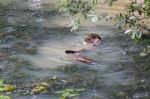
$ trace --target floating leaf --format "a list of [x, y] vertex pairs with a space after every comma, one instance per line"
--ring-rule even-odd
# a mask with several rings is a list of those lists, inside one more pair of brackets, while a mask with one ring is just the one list
[[76, 94], [72, 93], [71, 95], [70, 93], [68, 97], [74, 97], [79, 95], [80, 94]]
[[4, 80], [0, 80], [0, 86], [4, 84], [4, 82], [3, 84]]
[[3, 91], [3, 88], [0, 88], [0, 92]]
[[65, 92], [65, 90], [59, 90], [61, 91], [57, 91], [54, 93], [61, 94]]
[[0, 95], [0, 99], [10, 99], [10, 97], [5, 95]]
[[73, 89], [78, 92], [85, 91], [85, 88], [82, 88], [78, 89]]
[[64, 96], [57, 98], [59, 99], [66, 99], [66, 97], [62, 97]]
[[35, 86], [37, 87], [33, 88], [31, 92], [35, 93], [38, 92], [45, 90], [45, 87], [41, 86]]
[[140, 56], [146, 56], [147, 54], [148, 53], [140, 52]]
[[67, 92], [65, 92], [61, 95], [64, 97], [69, 97], [71, 93], [66, 91]]
[[150, 53], [150, 49], [147, 47], [148, 48], [144, 48], [142, 52], [140, 52], [140, 56], [146, 56]]
[[45, 82], [41, 82], [41, 85], [45, 86], [49, 86], [49, 84]]
[[66, 91], [71, 92], [75, 91], [72, 89], [66, 89]]
[[81, 94], [79, 93], [85, 90], [84, 88], [77, 89], [73, 88], [66, 88], [66, 89], [54, 92], [61, 95], [59, 98], [60, 99], [65, 99], [69, 97], [73, 97]]
[[1, 88], [0, 86], [0, 91], [11, 91], [15, 89], [17, 87], [14, 85], [5, 84], [5, 86], [4, 84]]

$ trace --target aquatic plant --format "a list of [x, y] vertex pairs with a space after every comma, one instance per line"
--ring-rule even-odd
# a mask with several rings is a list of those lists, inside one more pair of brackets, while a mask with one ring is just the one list
[[150, 54], [150, 49], [147, 45], [147, 48], [144, 48], [142, 52], [140, 52], [140, 56], [148, 56], [146, 55]]
[[83, 88], [67, 88], [63, 90], [59, 90], [55, 92], [56, 94], [60, 95], [59, 98], [60, 99], [65, 99], [73, 97], [80, 95], [81, 91], [82, 92], [86, 90]]
[[32, 90], [30, 91], [33, 93], [41, 92], [42, 91], [46, 90], [47, 87], [51, 85], [50, 84], [46, 82], [42, 82], [38, 83], [35, 83], [31, 85], [34, 86]]
[[63, 72], [69, 74], [82, 73], [83, 74], [84, 73], [88, 73], [86, 72], [90, 73], [94, 73], [92, 74], [97, 73], [97, 71], [88, 67], [84, 66], [82, 66], [75, 64], [71, 64], [73, 65], [69, 65], [58, 67], [57, 69], [58, 71]]
[[5, 95], [0, 95], [0, 99], [11, 99], [9, 96]]
[[14, 85], [6, 84], [5, 85], [4, 80], [0, 80], [0, 92], [8, 92], [13, 90], [17, 87]]
[[21, 52], [19, 53], [26, 53], [34, 55], [37, 53], [37, 49], [36, 45], [33, 45], [29, 43], [26, 41], [20, 41], [22, 42], [17, 42], [12, 45], [12, 47], [17, 53]]
[[34, 88], [34, 90], [33, 88], [31, 92], [35, 93], [38, 92], [46, 90], [44, 89], [46, 88], [42, 86], [38, 86]]

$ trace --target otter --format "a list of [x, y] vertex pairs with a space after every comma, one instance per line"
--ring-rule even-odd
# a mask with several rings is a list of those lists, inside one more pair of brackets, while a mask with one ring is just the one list
[[87, 34], [87, 35], [84, 39], [82, 43], [84, 46], [85, 44], [85, 46], [79, 49], [73, 50], [66, 50], [65, 53], [69, 55], [71, 55], [72, 59], [78, 61], [89, 64], [98, 64], [98, 63], [86, 57], [79, 54], [79, 52], [88, 50], [89, 49], [94, 46], [96, 46], [100, 45], [102, 39], [101, 38], [98, 34], [90, 33], [92, 34]]
[[87, 34], [87, 35], [84, 39], [82, 43], [84, 46], [83, 47], [72, 50], [73, 51], [80, 52], [81, 51], [85, 51], [92, 48], [93, 46], [97, 46], [101, 44], [101, 40], [102, 40], [100, 36], [98, 34], [90, 33], [92, 34]]
[[83, 45], [92, 45], [93, 46], [100, 45], [102, 39], [101, 39], [100, 35], [93, 33], [89, 33], [91, 34], [87, 34], [87, 35], [83, 41]]
[[73, 60], [82, 62], [88, 64], [96, 64], [98, 63], [84, 56], [82, 56], [78, 54], [77, 53], [76, 51], [68, 50], [66, 50], [65, 53], [69, 55], [71, 55], [71, 56]]
[[[72, 51], [80, 52], [80, 51], [85, 51], [92, 48], [92, 47], [97, 46], [101, 44], [101, 41], [102, 40], [101, 38], [100, 35], [93, 33], [87, 34], [82, 43], [84, 45], [82, 48], [79, 48], [72, 50]], [[71, 51], [71, 50], [70, 51]]]

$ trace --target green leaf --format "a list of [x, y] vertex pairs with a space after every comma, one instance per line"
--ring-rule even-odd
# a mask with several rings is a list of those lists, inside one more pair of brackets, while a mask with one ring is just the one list
[[62, 90], [54, 92], [57, 94], [61, 94], [65, 92], [65, 90]]
[[112, 6], [113, 2], [118, 1], [116, 0], [106, 0], [105, 3], [106, 3], [110, 6]]
[[57, 99], [66, 99], [66, 97], [62, 97], [62, 96]]
[[0, 80], [0, 86], [4, 84], [4, 82], [3, 84], [4, 80]]
[[70, 96], [71, 93], [70, 92], [66, 92], [62, 94], [63, 97], [67, 97]]
[[142, 33], [139, 33], [138, 38], [141, 39], [142, 35]]
[[80, 95], [78, 94], [73, 93], [68, 96], [71, 97], [72, 97]]
[[85, 91], [85, 88], [82, 88], [78, 89], [73, 89], [78, 92]]
[[99, 0], [92, 0], [92, 4], [94, 8], [97, 4], [99, 2], [97, 1]]
[[45, 86], [49, 86], [49, 84], [45, 82], [41, 82], [41, 85]]
[[10, 99], [10, 97], [5, 95], [0, 95], [0, 99]]
[[5, 84], [1, 87], [0, 86], [0, 91], [8, 91], [6, 92], [14, 90], [16, 87], [15, 85]]
[[134, 39], [136, 38], [136, 32], [132, 32], [131, 38]]
[[75, 90], [67, 88], [66, 91], [71, 92], [73, 92]]
[[45, 90], [45, 87], [41, 86], [35, 86], [37, 87], [33, 88], [31, 92], [36, 93], [34, 92], [39, 92]]
[[0, 92], [4, 91], [4, 88], [0, 88]]
[[[134, 38], [138, 39], [142, 39], [141, 38], [142, 33], [136, 33], [136, 37]], [[140, 31], [139, 30], [139, 32], [140, 32]]]
[[80, 18], [79, 17], [75, 19], [71, 22], [70, 26], [72, 27], [71, 31], [73, 31], [77, 29], [78, 29], [78, 28], [80, 24]]

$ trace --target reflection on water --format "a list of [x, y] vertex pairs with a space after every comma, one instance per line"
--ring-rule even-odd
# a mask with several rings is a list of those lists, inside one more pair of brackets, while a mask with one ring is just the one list
[[41, 8], [41, 0], [30, 0], [28, 1], [29, 7], [30, 8], [33, 10], [36, 10]]

